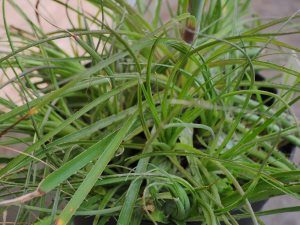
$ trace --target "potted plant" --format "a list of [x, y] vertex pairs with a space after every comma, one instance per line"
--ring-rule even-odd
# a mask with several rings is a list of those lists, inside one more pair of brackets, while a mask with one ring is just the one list
[[[13, 1], [2, 1], [3, 22], [9, 50], [1, 53], [0, 63], [4, 75], [10, 70], [14, 76], [1, 86], [13, 85], [20, 96], [22, 105], [9, 98], [0, 98], [4, 110], [0, 116], [1, 146], [19, 154], [9, 158], [2, 157], [1, 178], [1, 212], [7, 212], [12, 205], [18, 206], [16, 221], [20, 223], [65, 225], [74, 223], [105, 224], [239, 224], [240, 219], [247, 218], [254, 224], [262, 223], [258, 216], [298, 210], [298, 206], [255, 213], [253, 203], [278, 195], [288, 194], [297, 198], [300, 188], [300, 171], [279, 149], [285, 144], [300, 145], [298, 126], [298, 121], [291, 108], [299, 100], [299, 71], [291, 66], [283, 66], [264, 59], [265, 54], [282, 54], [300, 50], [276, 39], [280, 35], [299, 34], [289, 24], [296, 16], [274, 20], [265, 24], [259, 24], [256, 19], [246, 17], [249, 1], [195, 1], [179, 0], [175, 11], [170, 4], [159, 0], [152, 7], [144, 1], [137, 1], [132, 6], [123, 0], [100, 1], [90, 0], [75, 6], [61, 0], [55, 0], [57, 5], [66, 9], [66, 18], [70, 20], [71, 28], [61, 28], [44, 16], [38, 1], [35, 10], [38, 21], [45, 21], [57, 29], [53, 32], [46, 32]], [[31, 30], [11, 28], [7, 22], [6, 7], [7, 2], [30, 24]], [[259, 79], [256, 72], [270, 69], [284, 77], [283, 83], [267, 82]], [[164, 7], [169, 8], [170, 20], [164, 21], [160, 18]], [[83, 3], [97, 10], [94, 14], [85, 11]], [[57, 41], [62, 39], [69, 40], [70, 49], [66, 43], [61, 47]], [[23, 143], [25, 150], [16, 150], [12, 145]], [[276, 24], [289, 29], [270, 31]], [[71, 19], [76, 14], [78, 23]]]

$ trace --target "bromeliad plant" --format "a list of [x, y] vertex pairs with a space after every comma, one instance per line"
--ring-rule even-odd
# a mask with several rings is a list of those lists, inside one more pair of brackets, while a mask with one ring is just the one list
[[[93, 216], [93, 224], [106, 224], [112, 217], [120, 225], [139, 224], [143, 221], [183, 224], [193, 221], [199, 224], [237, 224], [240, 218], [250, 217], [254, 224], [261, 224], [260, 215], [300, 210], [298, 206], [255, 213], [251, 206], [253, 202], [284, 194], [299, 198], [300, 186], [300, 170], [278, 149], [286, 143], [300, 145], [297, 119], [290, 108], [299, 100], [299, 71], [291, 63], [284, 66], [270, 61], [267, 56], [285, 55], [293, 61], [298, 61], [299, 49], [278, 40], [279, 36], [300, 33], [293, 24], [297, 15], [260, 24], [256, 18], [247, 17], [249, 1], [212, 0], [196, 1], [179, 0], [177, 10], [171, 5], [172, 1], [136, 1], [134, 7], [122, 0], [86, 1], [82, 3], [96, 9], [97, 13], [93, 14], [84, 11], [82, 5], [75, 6], [61, 0], [52, 0], [61, 7], [65, 7], [71, 27], [67, 29], [58, 28], [55, 32], [47, 33], [24, 12], [15, 1], [2, 1], [2, 13], [6, 38], [3, 43], [10, 50], [1, 52], [1, 67], [4, 77], [10, 71], [14, 76], [0, 87], [11, 85], [19, 93], [21, 104], [10, 98], [1, 98], [2, 112], [0, 116], [1, 138], [0, 144], [4, 149], [19, 153], [14, 157], [1, 157], [1, 211], [12, 205], [19, 206], [16, 217], [17, 223], [55, 224], [60, 225], [69, 224], [75, 216]], [[7, 22], [6, 7], [8, 3], [30, 24], [31, 30], [12, 29]], [[283, 80], [277, 84], [274, 78], [264, 81], [256, 81], [255, 72], [270, 69]], [[71, 48], [66, 44], [60, 47], [56, 42], [62, 39], [69, 40]], [[39, 10], [39, 4], [35, 9], [39, 20], [47, 20]], [[24, 145], [24, 151], [17, 151], [13, 146], [20, 143]], [[161, 19], [162, 12], [167, 12], [170, 18], [167, 22]], [[69, 18], [69, 14], [77, 14], [78, 24]], [[239, 214], [231, 213], [237, 209], [241, 210]], [[275, 89], [279, 90], [275, 93], [268, 91]]]

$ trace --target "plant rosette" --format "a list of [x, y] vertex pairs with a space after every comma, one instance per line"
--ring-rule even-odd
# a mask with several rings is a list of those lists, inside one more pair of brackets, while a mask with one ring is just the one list
[[[259, 211], [263, 202], [274, 196], [285, 195], [299, 198], [300, 169], [289, 159], [291, 146], [300, 146], [298, 119], [293, 112], [299, 98], [299, 48], [280, 41], [279, 36], [300, 35], [292, 22], [297, 21], [298, 15], [262, 22], [257, 18], [248, 16], [250, 1], [191, 0], [167, 1], [130, 1], [118, 0], [104, 1], [88, 0], [83, 2], [56, 0], [50, 2], [56, 6], [57, 14], [63, 14], [68, 26], [60, 26], [57, 21], [48, 18], [44, 1], [38, 1], [33, 7], [35, 13], [26, 12], [16, 1], [2, 1], [2, 18], [5, 37], [1, 39], [0, 63], [3, 76], [7, 77], [6, 81], [0, 84], [2, 89], [11, 88], [18, 97], [0, 96], [0, 144], [2, 148], [15, 154], [5, 155], [0, 152], [1, 167], [0, 171], [1, 183], [0, 209], [4, 216], [12, 211], [11, 206], [18, 206], [15, 222], [39, 225], [98, 224], [136, 225], [141, 224], [248, 224], [261, 224], [260, 216], [288, 212], [298, 212], [300, 207], [279, 208], [266, 211]], [[28, 25], [20, 28], [13, 25], [8, 11], [8, 5]], [[287, 63], [277, 63], [276, 56], [285, 56]], [[45, 31], [44, 24], [50, 25], [55, 30]], [[16, 144], [23, 146], [21, 151], [15, 148]]]

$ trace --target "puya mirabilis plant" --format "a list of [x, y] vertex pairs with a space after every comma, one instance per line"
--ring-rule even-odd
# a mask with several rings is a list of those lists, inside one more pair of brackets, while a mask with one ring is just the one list
[[[298, 19], [298, 14], [264, 23], [247, 16], [250, 1], [194, 1], [180, 0], [175, 9], [171, 1], [153, 1], [151, 5], [139, 0], [132, 6], [123, 0], [103, 1], [89, 0], [75, 6], [61, 0], [54, 0], [58, 7], [64, 7], [71, 27], [60, 28], [39, 13], [39, 4], [35, 9], [37, 16], [56, 27], [56, 31], [48, 33], [13, 1], [2, 1], [2, 10], [7, 50], [2, 52], [0, 61], [3, 74], [12, 73], [13, 77], [1, 86], [13, 85], [23, 104], [17, 104], [13, 99], [1, 97], [1, 104], [4, 109], [0, 116], [1, 138], [0, 144], [3, 148], [20, 153], [14, 157], [1, 157], [1, 211], [14, 204], [20, 207], [15, 220], [19, 223], [54, 224], [59, 225], [69, 224], [74, 216], [94, 216], [94, 224], [104, 224], [111, 218], [116, 218], [118, 225], [140, 224], [142, 220], [149, 220], [154, 222], [184, 224], [190, 220], [208, 224], [238, 224], [238, 219], [250, 217], [254, 224], [262, 223], [258, 216], [293, 211], [300, 211], [299, 207], [283, 208], [257, 213], [252, 210], [251, 203], [285, 193], [299, 199], [300, 170], [278, 149], [286, 143], [300, 146], [298, 122], [290, 108], [299, 100], [299, 71], [294, 66], [283, 66], [264, 59], [269, 55], [286, 55], [296, 61], [299, 49], [278, 40], [280, 36], [300, 33], [292, 23]], [[11, 4], [29, 26], [29, 30], [11, 29], [7, 22], [6, 5]], [[275, 71], [286, 82], [260, 81], [255, 80], [255, 72], [263, 70]], [[69, 40], [71, 48], [58, 45], [57, 41], [62, 39]], [[92, 14], [84, 10], [85, 3], [97, 12]], [[21, 144], [25, 146], [23, 151], [16, 150], [13, 144]], [[168, 13], [170, 19], [162, 20], [161, 13]], [[71, 14], [77, 16], [78, 24], [69, 18]], [[242, 209], [241, 214], [232, 214], [233, 209]], [[270, 88], [278, 89], [277, 93], [270, 92]]]

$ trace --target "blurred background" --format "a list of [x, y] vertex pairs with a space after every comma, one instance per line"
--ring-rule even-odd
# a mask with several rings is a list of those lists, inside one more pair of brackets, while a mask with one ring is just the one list
[[[300, 0], [251, 0], [251, 14], [259, 16], [265, 23], [271, 19], [289, 16], [293, 15], [298, 9], [300, 12]], [[67, 28], [69, 24], [64, 8], [59, 6], [52, 0], [44, 0], [40, 1], [40, 10], [44, 12], [47, 17], [54, 24], [59, 27]], [[295, 213], [289, 213], [262, 217], [263, 221], [268, 225], [300, 225], [300, 212]], [[300, 201], [284, 196], [269, 199], [263, 209], [264, 210], [273, 209], [282, 207], [295, 206], [300, 206]], [[26, 30], [26, 22], [20, 18], [14, 10], [7, 5], [6, 13], [8, 18], [8, 22], [12, 27], [14, 29], [20, 28]], [[36, 17], [36, 12], [33, 10], [37, 0], [14, 0], [28, 15], [32, 16], [33, 21], [37, 22]], [[300, 42], [299, 35], [292, 35], [288, 36], [279, 37], [280, 40], [297, 47], [300, 47]], [[18, 101], [18, 97], [11, 87], [8, 86], [0, 90], [0, 96], [4, 97], [7, 96]], [[52, 31], [58, 29], [41, 18], [41, 23], [45, 31]], [[294, 162], [300, 166], [300, 151], [298, 149], [293, 157]], [[0, 23], [0, 36], [4, 37], [4, 33], [2, 15], [0, 15], [1, 18]], [[300, 119], [300, 108], [299, 104], [293, 109], [298, 117]], [[87, 4], [83, 4], [85, 10], [93, 14], [93, 9], [89, 8]], [[0, 84], [6, 81], [2, 75], [0, 70]], [[77, 4], [78, 0], [69, 0], [69, 4]], [[0, 148], [0, 154], [12, 154], [1, 149]], [[282, 58], [280, 63], [284, 64], [287, 63], [285, 58]], [[60, 45], [65, 45], [64, 41], [60, 40]], [[176, 0], [169, 0], [169, 2], [174, 1], [175, 5]], [[300, 69], [300, 64], [298, 59], [298, 67]], [[7, 221], [11, 221], [9, 217]], [[271, 76], [273, 74], [266, 74]]]

